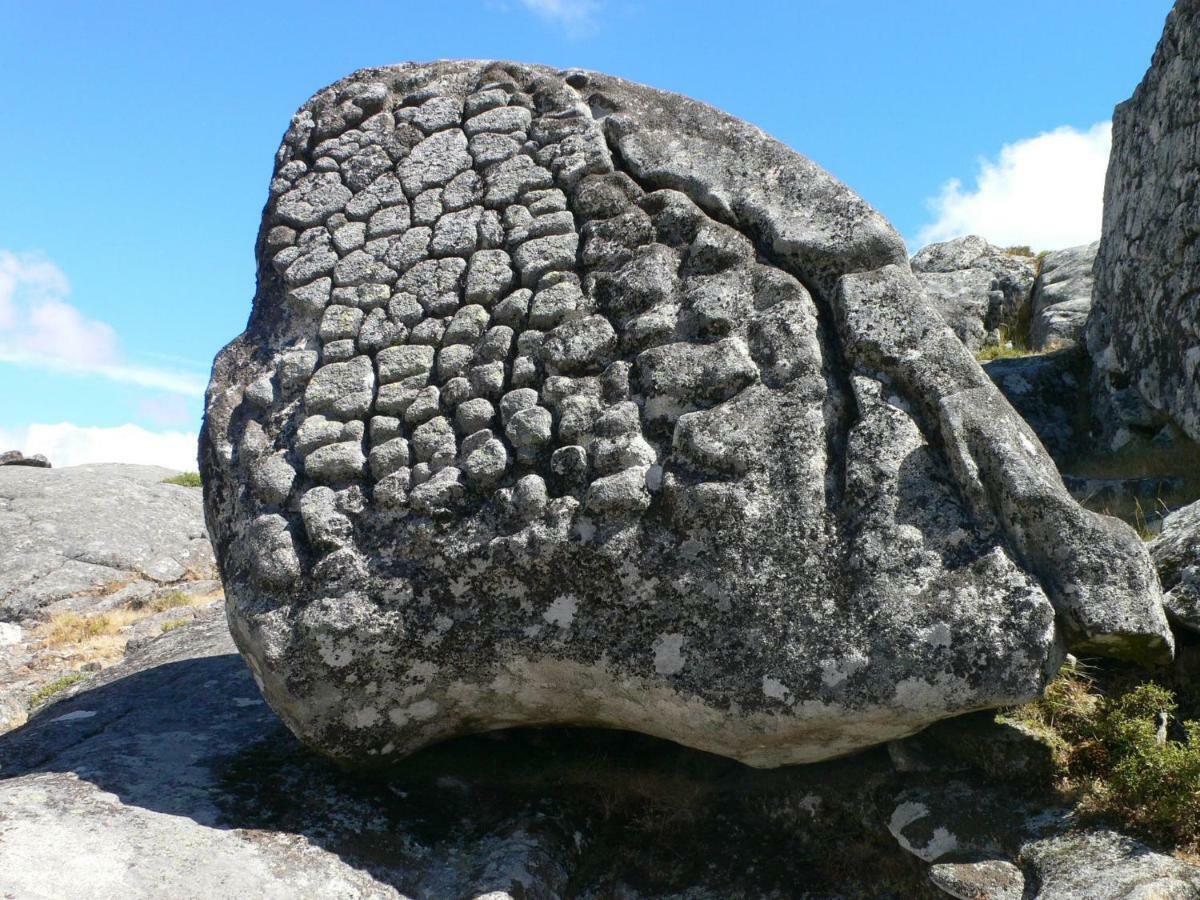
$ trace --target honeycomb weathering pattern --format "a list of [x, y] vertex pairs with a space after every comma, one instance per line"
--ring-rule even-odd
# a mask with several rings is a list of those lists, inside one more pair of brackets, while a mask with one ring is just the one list
[[[630, 727], [762, 765], [819, 759], [910, 732], [942, 716], [1023, 699], [1038, 691], [1062, 654], [1049, 595], [1077, 631], [1163, 642], [1164, 625], [1120, 591], [1145, 582], [1145, 551], [1071, 511], [1051, 462], [915, 289], [900, 239], [872, 209], [824, 172], [749, 126], [693, 101], [594, 73], [469, 60], [361, 71], [318, 94], [295, 115], [279, 151], [258, 245], [259, 289], [247, 331], [217, 356], [200, 450], [210, 527], [224, 576], [232, 631], [271, 704], [302, 738], [347, 764], [384, 763], [443, 737], [506, 725], [560, 723]], [[1072, 530], [1096, 544], [1106, 566], [1131, 558], [1101, 614], [1082, 612], [1099, 559], [1063, 560], [1027, 545], [1048, 528]], [[980, 439], [1014, 443], [1017, 462], [997, 461]], [[1030, 522], [1021, 518], [1031, 497], [1042, 505]]]

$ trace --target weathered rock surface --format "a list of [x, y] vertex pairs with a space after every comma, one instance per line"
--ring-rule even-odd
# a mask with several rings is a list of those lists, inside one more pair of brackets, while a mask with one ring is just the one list
[[[204, 525], [200, 490], [161, 483], [172, 471], [144, 466], [101, 465], [59, 469], [7, 468], [0, 470], [0, 733], [23, 723], [31, 706], [56, 685], [119, 660], [127, 641], [139, 641], [190, 618], [201, 606], [219, 599], [221, 589]], [[76, 622], [65, 632], [54, 624]]]
[[0, 467], [0, 621], [17, 622], [34, 619], [47, 605], [73, 597], [124, 592], [123, 596], [154, 587], [215, 576], [215, 564], [205, 529], [201, 494], [197, 489], [161, 483], [175, 472], [160, 467], [108, 464], [49, 469], [18, 467]]
[[137, 589], [141, 582], [154, 586], [214, 576], [215, 565], [205, 528], [202, 500], [196, 488], [161, 484], [174, 471], [153, 466], [122, 466], [116, 463], [55, 469], [6, 467], [0, 471], [0, 576], [0, 620], [11, 622], [35, 616], [40, 608], [71, 596]]
[[1164, 518], [1160, 533], [1151, 544], [1151, 552], [1157, 567], [1164, 592], [1164, 602], [1167, 610], [1179, 623], [1200, 632], [1200, 501], [1170, 513]]
[[762, 766], [823, 759], [906, 734], [942, 717], [1032, 697], [1059, 664], [1064, 636], [1092, 651], [1147, 659], [1171, 651], [1150, 557], [1129, 527], [1082, 511], [1067, 495], [1048, 454], [926, 302], [896, 232], [844, 185], [754, 128], [697, 102], [595, 73], [470, 61], [364, 70], [318, 94], [297, 113], [280, 149], [259, 240], [259, 289], [247, 331], [217, 356], [200, 447], [208, 518], [226, 588], [232, 633], [277, 713], [307, 742], [348, 765], [382, 765], [451, 735], [526, 724], [562, 723], [635, 729]]
[[1037, 261], [1032, 257], [1007, 253], [977, 236], [968, 236], [925, 247], [912, 258], [911, 266], [930, 301], [963, 342], [973, 351], [1000, 341], [1002, 330], [1010, 337], [1019, 329], [1022, 321], [1028, 319], [1031, 293], [1037, 272]]
[[1030, 333], [1030, 346], [1037, 350], [1051, 350], [1085, 344], [1084, 330], [1091, 306], [1094, 283], [1093, 267], [1099, 246], [1099, 241], [1086, 245], [1050, 252], [1042, 257], [1039, 272], [1032, 291], [1032, 319]]
[[1137, 897], [1183, 900], [1200, 896], [1200, 868], [1155, 851], [1138, 841], [1105, 828], [1081, 828], [1067, 808], [1057, 809], [970, 781], [954, 781], [906, 787], [899, 793], [888, 827], [902, 848], [931, 865], [930, 880], [952, 897], [1039, 898], [1043, 900], [1120, 900]]
[[1113, 116], [1113, 139], [1105, 190], [1102, 238], [1096, 262], [1095, 297], [1087, 328], [1087, 345], [1095, 361], [1099, 394], [1115, 398], [1106, 408], [1132, 427], [1154, 426], [1158, 417], [1169, 418], [1195, 440], [1200, 440], [1200, 246], [1195, 239], [1200, 203], [1194, 185], [1200, 162], [1200, 93], [1194, 89], [1200, 74], [1200, 5], [1184, 0], [1173, 8], [1147, 74], [1130, 99], [1118, 105]]
[[1036, 355], [995, 359], [983, 363], [982, 367], [1008, 401], [1034, 431], [1061, 469], [1069, 460], [1086, 450], [1088, 440], [1090, 397], [1088, 389], [1090, 368], [1086, 354], [1078, 348], [1067, 349]]
[[37, 454], [27, 457], [19, 451], [15, 451], [0, 452], [0, 466], [22, 466], [40, 468], [50, 468], [51, 464], [45, 455]]
[[[1114, 890], [1195, 890], [1197, 870], [1111, 832], [1080, 830], [1063, 811], [944, 770], [898, 774], [880, 749], [835, 762], [764, 771], [633, 733], [586, 729], [521, 729], [448, 741], [408, 758], [383, 782], [350, 777], [298, 744], [262, 701], [217, 609], [199, 621], [156, 639], [118, 665], [74, 687], [17, 731], [0, 736], [0, 895], [24, 898], [299, 898], [600, 898], [861, 897], [912, 900], [946, 895], [1041, 898], [1128, 896]], [[995, 893], [1024, 883], [1026, 893]], [[993, 893], [963, 893], [986, 885]]]

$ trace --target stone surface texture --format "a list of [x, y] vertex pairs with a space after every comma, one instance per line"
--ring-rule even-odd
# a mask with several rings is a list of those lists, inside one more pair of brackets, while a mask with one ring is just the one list
[[981, 366], [1010, 403], [1036, 433], [1061, 470], [1073, 458], [1088, 447], [1090, 398], [1088, 389], [1090, 370], [1086, 354], [1080, 348], [1074, 347], [1040, 354], [997, 359], [984, 362]]
[[967, 347], [973, 351], [1013, 336], [1028, 317], [1031, 293], [1037, 272], [1037, 262], [1033, 257], [1010, 254], [977, 236], [967, 236], [925, 247], [912, 258], [911, 266], [930, 301]]
[[930, 881], [952, 897], [1033, 898], [1039, 900], [1124, 900], [1128, 898], [1158, 898], [1178, 900], [1200, 896], [1200, 868], [1158, 851], [1135, 839], [1100, 826], [1080, 827], [1071, 811], [1042, 804], [969, 780], [944, 779], [901, 789], [888, 826], [900, 846], [930, 866]]
[[1156, 564], [1164, 592], [1164, 602], [1167, 610], [1175, 620], [1193, 630], [1200, 631], [1200, 501], [1169, 513], [1163, 520], [1160, 533], [1151, 544], [1151, 552]]
[[425, 745], [468, 732], [552, 723], [632, 729], [763, 766], [819, 760], [908, 734], [939, 718], [1033, 697], [1059, 665], [1066, 639], [1090, 651], [1144, 659], [1169, 655], [1171, 642], [1150, 557], [1127, 525], [1082, 511], [1068, 496], [1047, 452], [925, 300], [898, 233], [837, 180], [753, 127], [700, 103], [596, 73], [481, 61], [447, 61], [361, 71], [319, 93], [296, 114], [279, 150], [258, 244], [259, 286], [248, 328], [216, 358], [200, 448], [207, 517], [225, 585], [232, 633], [274, 710], [307, 742], [347, 765], [386, 766]]
[[45, 607], [71, 597], [136, 590], [138, 585], [163, 586], [215, 576], [215, 564], [205, 527], [200, 490], [161, 482], [176, 472], [158, 467], [112, 464], [99, 464], [52, 469], [9, 466], [0, 468], [0, 621], [16, 622], [36, 618]]
[[1195, 440], [1200, 440], [1200, 248], [1195, 224], [1200, 218], [1200, 198], [1193, 187], [1200, 167], [1200, 94], [1194, 88], [1200, 73], [1200, 5], [1190, 0], [1180, 0], [1170, 14], [1149, 69], [1130, 99], [1118, 105], [1114, 113], [1112, 150], [1106, 179], [1102, 237], [1095, 265], [1095, 297], [1087, 328], [1087, 346], [1095, 361], [1099, 395], [1113, 398], [1107, 409], [1130, 426], [1153, 426], [1157, 416], [1170, 419]]
[[1050, 252], [1041, 257], [1039, 272], [1032, 291], [1032, 319], [1030, 333], [1030, 347], [1036, 350], [1051, 350], [1085, 344], [1084, 331], [1091, 306], [1094, 282], [1093, 267], [1100, 243], [1094, 243]]

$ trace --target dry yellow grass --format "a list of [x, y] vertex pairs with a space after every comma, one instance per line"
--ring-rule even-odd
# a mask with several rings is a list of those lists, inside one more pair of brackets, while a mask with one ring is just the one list
[[167, 610], [185, 607], [208, 605], [220, 597], [220, 592], [206, 595], [189, 595], [182, 592], [172, 592], [137, 606], [131, 605], [101, 613], [86, 615], [74, 612], [55, 613], [42, 627], [39, 636], [45, 648], [57, 648], [87, 660], [106, 660], [120, 657], [124, 652], [127, 641], [125, 630], [140, 621]]

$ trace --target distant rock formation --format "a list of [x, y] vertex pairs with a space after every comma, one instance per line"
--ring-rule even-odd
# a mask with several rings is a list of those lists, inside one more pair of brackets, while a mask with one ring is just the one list
[[51, 468], [51, 463], [44, 455], [38, 454], [28, 457], [24, 456], [20, 451], [13, 450], [0, 453], [0, 466], [21, 466], [41, 468]]
[[104, 593], [118, 600], [135, 595], [143, 586], [169, 585], [183, 580], [213, 578], [215, 565], [204, 524], [200, 491], [161, 483], [174, 471], [150, 466], [102, 464], [50, 469], [31, 469], [18, 466], [0, 467], [0, 579], [0, 621], [17, 622], [33, 617], [53, 604], [81, 596]]
[[[259, 289], [247, 330], [216, 359], [200, 449], [208, 519], [224, 578], [233, 635], [277, 713], [307, 742], [348, 765], [379, 766], [452, 735], [524, 724], [589, 724], [637, 730], [762, 766], [821, 760], [910, 733], [939, 718], [1034, 697], [1059, 665], [1066, 641], [1091, 652], [1144, 659], [1168, 657], [1172, 646], [1150, 557], [1130, 527], [1083, 510], [1066, 494], [1050, 456], [927, 302], [897, 233], [848, 187], [755, 128], [698, 102], [596, 73], [502, 63], [449, 61], [362, 71], [319, 93], [296, 114], [280, 149], [258, 243]], [[1001, 316], [1031, 283], [1033, 261], [1006, 257], [1016, 290], [998, 289]]]
[[1109, 430], [1114, 444], [1126, 439], [1128, 430], [1153, 431], [1169, 420], [1195, 440], [1200, 440], [1200, 241], [1200, 196], [1194, 187], [1200, 162], [1200, 93], [1200, 3], [1179, 0], [1170, 14], [1149, 70], [1131, 98], [1117, 106], [1113, 120], [1113, 143], [1105, 187], [1103, 232], [1095, 268], [1095, 300], [1087, 325], [1087, 345], [1094, 359], [1100, 421], [1111, 424]]
[[1054, 350], [1083, 344], [1086, 322], [1091, 307], [1094, 283], [1093, 266], [1100, 242], [1048, 252], [1041, 259], [1040, 268], [1032, 293], [1032, 319], [1030, 331], [1030, 348], [1036, 350]]
[[1037, 272], [1037, 260], [1031, 256], [1009, 253], [990, 244], [982, 237], [967, 236], [925, 247], [912, 258], [911, 266], [930, 301], [967, 347], [973, 351], [1013, 336], [1027, 325], [1031, 292]]

